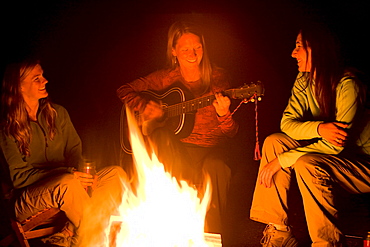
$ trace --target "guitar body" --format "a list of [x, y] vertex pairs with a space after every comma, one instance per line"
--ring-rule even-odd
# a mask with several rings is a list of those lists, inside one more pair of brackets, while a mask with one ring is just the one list
[[[181, 83], [172, 85], [170, 89], [166, 89], [160, 92], [146, 91], [141, 92], [142, 96], [150, 100], [156, 101], [161, 105], [164, 112], [164, 122], [154, 121], [151, 122], [147, 121], [141, 125], [142, 131], [144, 135], [150, 135], [154, 129], [160, 126], [165, 126], [174, 132], [174, 134], [180, 138], [185, 138], [190, 134], [193, 128], [195, 119], [195, 114], [198, 109], [211, 105], [215, 99], [215, 95], [209, 95], [198, 98], [194, 98], [191, 92], [184, 87]], [[236, 89], [228, 89], [222, 93], [232, 99], [243, 99], [245, 104], [247, 99], [252, 100], [259, 100], [264, 94], [264, 88], [262, 83], [259, 81], [256, 83], [250, 83]], [[132, 154], [129, 138], [129, 133], [126, 114], [126, 109], [124, 105], [121, 112], [120, 129], [120, 136], [121, 146], [125, 153]], [[139, 119], [138, 113], [134, 112], [136, 119]]]
[[[178, 86], [175, 86], [168, 90], [164, 90], [160, 92], [146, 91], [141, 91], [141, 96], [149, 100], [152, 100], [156, 102], [161, 104], [165, 112], [165, 119], [163, 123], [150, 123], [149, 130], [143, 130], [143, 133], [150, 134], [153, 130], [159, 126], [165, 126], [171, 130], [172, 130], [174, 134], [180, 138], [184, 138], [190, 135], [194, 125], [195, 117], [196, 110], [190, 112], [178, 114], [168, 117], [166, 111], [169, 106], [180, 103], [190, 100], [194, 98], [192, 94], [188, 91]], [[123, 150], [128, 154], [132, 154], [131, 146], [129, 140], [129, 133], [127, 121], [126, 112], [125, 106], [123, 106], [121, 112], [121, 145]], [[134, 112], [136, 118], [138, 118], [138, 112]]]
[[173, 116], [169, 117], [166, 111], [170, 106], [175, 104], [184, 102], [194, 98], [191, 93], [178, 87], [174, 87], [170, 89], [170, 90], [158, 93], [150, 91], [143, 91], [142, 93], [145, 97], [149, 99], [157, 102], [161, 104], [165, 112], [165, 117], [166, 119], [164, 125], [175, 133], [179, 138], [183, 138], [189, 136], [193, 128], [194, 124], [196, 110], [192, 112], [183, 113]]

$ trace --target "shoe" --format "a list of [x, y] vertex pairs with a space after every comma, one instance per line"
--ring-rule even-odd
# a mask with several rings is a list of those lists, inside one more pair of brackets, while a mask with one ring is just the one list
[[291, 231], [290, 227], [288, 227], [288, 231], [281, 231], [276, 229], [274, 225], [268, 224], [270, 225], [267, 225], [263, 233], [263, 237], [260, 242], [263, 247], [296, 247], [298, 246], [298, 242], [295, 238]]
[[69, 247], [71, 246], [72, 238], [74, 237], [68, 236], [60, 232], [58, 232], [46, 238], [41, 239], [41, 240], [46, 246], [51, 247]]

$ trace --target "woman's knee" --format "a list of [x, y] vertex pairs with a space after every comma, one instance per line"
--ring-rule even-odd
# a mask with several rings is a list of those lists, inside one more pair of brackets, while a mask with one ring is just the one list
[[308, 176], [312, 178], [310, 179], [313, 183], [327, 186], [333, 182], [330, 181], [332, 181], [331, 177], [327, 170], [327, 166], [328, 167], [325, 163], [325, 159], [323, 155], [321, 154], [308, 154], [301, 156], [296, 162], [293, 167], [298, 178], [306, 179]]
[[322, 160], [322, 158], [320, 154], [319, 154], [310, 153], [306, 154], [297, 159], [296, 163], [292, 166], [295, 170], [299, 170], [306, 169], [310, 167], [317, 167], [321, 166]]
[[315, 169], [316, 163], [316, 155], [312, 154], [306, 154], [297, 159], [297, 160], [293, 166], [294, 169], [297, 174], [298, 172], [298, 174], [307, 170], [310, 170]]
[[279, 154], [295, 148], [299, 146], [300, 146], [299, 142], [296, 140], [283, 133], [275, 133], [270, 135], [265, 139], [262, 150], [264, 155], [265, 155], [269, 158], [267, 159], [272, 159]]
[[83, 188], [80, 181], [78, 180], [74, 174], [66, 173], [55, 178], [55, 184], [53, 184], [48, 188], [53, 188], [54, 191], [68, 191], [68, 193], [80, 193], [81, 190], [83, 190]]
[[288, 136], [283, 133], [273, 133], [266, 137], [264, 141], [264, 146], [270, 146], [281, 145], [287, 137]]
[[40, 185], [42, 185], [42, 187], [53, 187], [68, 186], [79, 184], [78, 178], [77, 180], [74, 175], [74, 174], [69, 173], [66, 173], [62, 174], [48, 178], [46, 181], [40, 181]]
[[130, 182], [128, 177], [127, 174], [122, 167], [118, 166], [108, 166], [102, 169], [97, 173], [98, 179], [97, 187], [106, 187], [106, 186], [110, 187], [112, 186], [118, 188], [129, 186]]
[[101, 177], [106, 176], [110, 176], [122, 178], [126, 179], [127, 177], [127, 175], [123, 168], [120, 166], [109, 166], [105, 167], [101, 170], [98, 172], [98, 176]]

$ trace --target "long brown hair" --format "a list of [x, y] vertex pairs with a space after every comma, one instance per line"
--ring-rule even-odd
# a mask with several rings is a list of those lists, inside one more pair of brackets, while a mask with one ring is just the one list
[[212, 68], [210, 60], [207, 51], [204, 37], [202, 29], [198, 24], [192, 22], [186, 21], [178, 21], [173, 23], [170, 28], [168, 32], [167, 53], [167, 62], [169, 67], [174, 69], [179, 65], [176, 60], [177, 58], [172, 55], [172, 49], [174, 49], [176, 45], [178, 40], [183, 34], [187, 33], [191, 33], [198, 36], [201, 41], [203, 49], [203, 57], [200, 63], [200, 70], [202, 82], [206, 91], [209, 87], [211, 82]]
[[339, 43], [336, 36], [334, 34], [329, 28], [321, 24], [313, 23], [308, 24], [300, 30], [303, 46], [306, 51], [309, 46], [311, 49], [311, 56], [312, 66], [309, 75], [309, 83], [310, 85], [314, 84], [315, 90], [315, 96], [320, 108], [323, 119], [326, 120], [334, 121], [336, 112], [336, 89], [344, 73], [343, 61], [341, 56]]
[[[39, 64], [40, 64], [38, 60], [26, 60], [21, 62], [9, 64], [4, 73], [2, 85], [2, 95], [1, 100], [2, 104], [1, 113], [1, 126], [4, 132], [9, 137], [13, 137], [21, 153], [26, 156], [30, 156], [30, 151], [29, 147], [32, 136], [31, 135], [31, 129], [30, 120], [26, 108], [26, 103], [21, 92], [21, 83], [34, 68]], [[42, 112], [48, 127], [49, 138], [52, 140], [56, 133], [56, 127], [55, 125], [56, 111], [51, 105], [49, 98], [39, 99], [39, 111]]]
[[300, 31], [303, 47], [306, 51], [309, 46], [311, 49], [311, 56], [312, 66], [308, 76], [309, 77], [308, 86], [312, 86], [314, 83], [315, 91], [315, 97], [319, 105], [321, 113], [320, 114], [324, 121], [335, 121], [336, 111], [336, 89], [341, 80], [344, 76], [353, 78], [359, 89], [359, 94], [357, 98], [360, 107], [364, 106], [366, 98], [366, 88], [360, 78], [361, 72], [352, 67], [346, 67], [345, 61], [342, 55], [339, 39], [334, 30], [328, 25], [326, 25], [320, 22], [307, 22]]

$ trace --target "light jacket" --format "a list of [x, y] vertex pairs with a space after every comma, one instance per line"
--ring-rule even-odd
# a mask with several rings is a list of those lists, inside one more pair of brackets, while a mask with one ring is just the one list
[[[338, 147], [330, 143], [319, 135], [318, 130], [319, 124], [323, 123], [319, 116], [320, 112], [319, 106], [315, 98], [314, 91], [314, 86], [307, 86], [308, 77], [299, 72], [294, 84], [288, 104], [284, 111], [280, 126], [282, 131], [294, 139], [299, 140], [310, 140], [318, 137], [318, 141], [306, 146], [296, 148], [278, 155], [281, 166], [284, 168], [292, 166], [297, 160], [301, 156], [308, 153], [339, 154], [343, 151], [344, 147]], [[355, 147], [345, 147], [350, 148], [359, 154], [366, 154], [370, 157], [370, 114], [369, 109], [361, 113], [360, 120], [363, 124], [353, 123], [358, 109], [358, 104], [357, 100], [359, 92], [359, 88], [351, 76], [345, 75], [341, 80], [336, 89], [336, 121], [350, 124], [350, 128], [362, 127], [354, 138], [356, 138], [354, 143]], [[350, 133], [356, 133], [355, 129], [351, 129]]]

